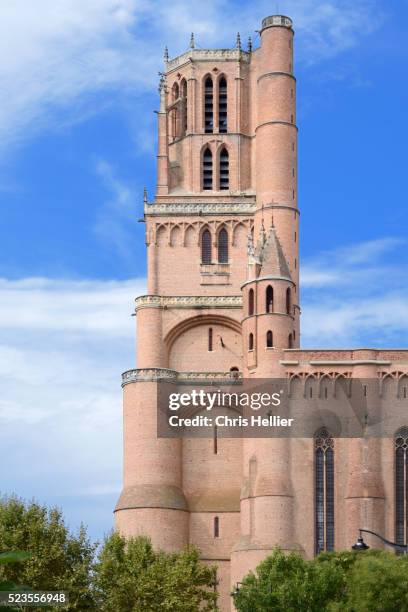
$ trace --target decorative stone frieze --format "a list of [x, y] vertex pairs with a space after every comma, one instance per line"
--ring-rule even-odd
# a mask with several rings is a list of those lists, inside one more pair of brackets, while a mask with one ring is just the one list
[[215, 308], [242, 308], [242, 296], [167, 296], [145, 295], [136, 298], [136, 311], [142, 308], [150, 307], [165, 308], [183, 308], [192, 309]]

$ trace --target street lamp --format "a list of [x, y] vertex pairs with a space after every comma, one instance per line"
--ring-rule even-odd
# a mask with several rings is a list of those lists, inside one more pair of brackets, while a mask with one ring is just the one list
[[240, 589], [240, 585], [244, 584], [241, 582], [237, 582], [232, 592], [231, 593], [232, 598], [235, 599], [235, 597], [239, 595]]
[[374, 536], [381, 540], [382, 542], [391, 547], [396, 551], [404, 554], [408, 554], [408, 545], [402, 544], [398, 544], [390, 541], [378, 534], [372, 531], [365, 529], [359, 529], [359, 536], [356, 542], [352, 547], [353, 550], [360, 551], [364, 551], [370, 548], [364, 541], [362, 535], [363, 532]]

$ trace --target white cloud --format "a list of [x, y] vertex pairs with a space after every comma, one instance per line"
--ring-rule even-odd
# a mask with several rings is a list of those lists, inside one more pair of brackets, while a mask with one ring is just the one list
[[[323, 253], [304, 263], [301, 276], [302, 298], [302, 345], [310, 347], [386, 346], [387, 344], [400, 347], [408, 344], [408, 288], [405, 271], [407, 267], [405, 253], [406, 241], [399, 238], [385, 238], [351, 245]], [[388, 255], [399, 263], [391, 265], [388, 261]]]
[[[134, 366], [134, 319], [130, 316], [134, 308], [134, 297], [145, 291], [145, 282], [141, 279], [121, 281], [76, 281], [31, 278], [14, 281], [0, 280], [0, 420], [2, 432], [2, 452], [4, 457], [13, 457], [9, 470], [2, 470], [2, 492], [15, 492], [27, 498], [35, 497], [47, 502], [61, 504], [66, 508], [68, 497], [74, 506], [67, 514], [70, 520], [87, 522], [95, 534], [110, 526], [111, 511], [121, 484], [122, 435], [121, 372]], [[95, 505], [85, 499], [97, 495], [103, 498], [104, 512], [94, 523]]]
[[[163, 0], [41, 0], [29, 3], [24, 0], [3, 0], [0, 10], [0, 140], [3, 151], [9, 144], [24, 140], [43, 129], [82, 120], [92, 114], [102, 110], [124, 92], [140, 94], [153, 90], [161, 63], [162, 49], [167, 43], [173, 55], [186, 50], [190, 31], [196, 31], [198, 44], [202, 46], [234, 45], [236, 31], [247, 29], [244, 36], [259, 28], [261, 18], [271, 13], [271, 3], [259, 0], [244, 8], [233, 2], [214, 0], [194, 5], [186, 0], [167, 2]], [[332, 0], [288, 0], [284, 9], [294, 17], [301, 61], [313, 62], [323, 57], [330, 57], [359, 43], [362, 37], [378, 28], [383, 18], [375, 0], [336, 1]], [[109, 98], [100, 94], [109, 91]]]

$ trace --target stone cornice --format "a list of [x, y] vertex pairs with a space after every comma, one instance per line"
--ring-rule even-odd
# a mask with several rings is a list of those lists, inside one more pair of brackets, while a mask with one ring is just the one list
[[235, 48], [233, 49], [191, 49], [175, 58], [170, 60], [165, 63], [165, 70], [167, 74], [176, 69], [189, 62], [200, 61], [240, 61], [249, 62], [251, 55], [250, 53]]
[[190, 381], [203, 383], [208, 382], [212, 382], [232, 384], [240, 382], [243, 376], [242, 372], [197, 372], [193, 371], [187, 372], [179, 372], [166, 368], [141, 368], [137, 369], [132, 369], [127, 371], [122, 374], [122, 387], [133, 382], [152, 382], [163, 381], [186, 382]]
[[242, 296], [170, 296], [144, 295], [136, 298], [136, 311], [142, 308], [181, 308], [194, 309], [217, 308], [242, 308]]
[[241, 203], [210, 203], [206, 204], [202, 203], [148, 204], [144, 207], [145, 216], [174, 216], [195, 215], [199, 216], [206, 215], [252, 215], [255, 211], [256, 206], [255, 203], [243, 202]]

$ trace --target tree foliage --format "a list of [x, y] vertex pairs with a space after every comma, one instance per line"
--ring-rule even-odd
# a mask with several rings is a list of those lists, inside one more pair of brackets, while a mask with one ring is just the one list
[[277, 548], [273, 554], [262, 562], [255, 571], [248, 574], [234, 599], [238, 612], [266, 612], [270, 611], [305, 612], [337, 611], [348, 612], [408, 612], [408, 557], [398, 557], [388, 552], [372, 550], [363, 553], [345, 551], [329, 553], [323, 553], [311, 561], [306, 561], [297, 554], [285, 555]]
[[92, 567], [96, 545], [91, 544], [86, 534], [86, 530], [83, 526], [76, 535], [70, 533], [65, 523], [60, 510], [56, 508], [49, 509], [34, 502], [27, 503], [16, 497], [0, 498], [0, 551], [4, 553], [10, 551], [23, 551], [27, 553], [24, 563], [9, 563], [0, 565], [0, 582], [4, 582], [27, 585], [32, 589], [54, 591], [63, 590], [69, 592], [70, 602], [68, 609], [86, 611], [95, 609], [92, 591]]
[[95, 569], [95, 583], [98, 608], [102, 612], [108, 612], [115, 610], [126, 612], [175, 612], [217, 611], [216, 603], [217, 597], [215, 592], [216, 576], [216, 569], [200, 562], [198, 550], [189, 548], [177, 553], [168, 553], [154, 550], [148, 538], [140, 537], [126, 539], [115, 532], [106, 539]]

